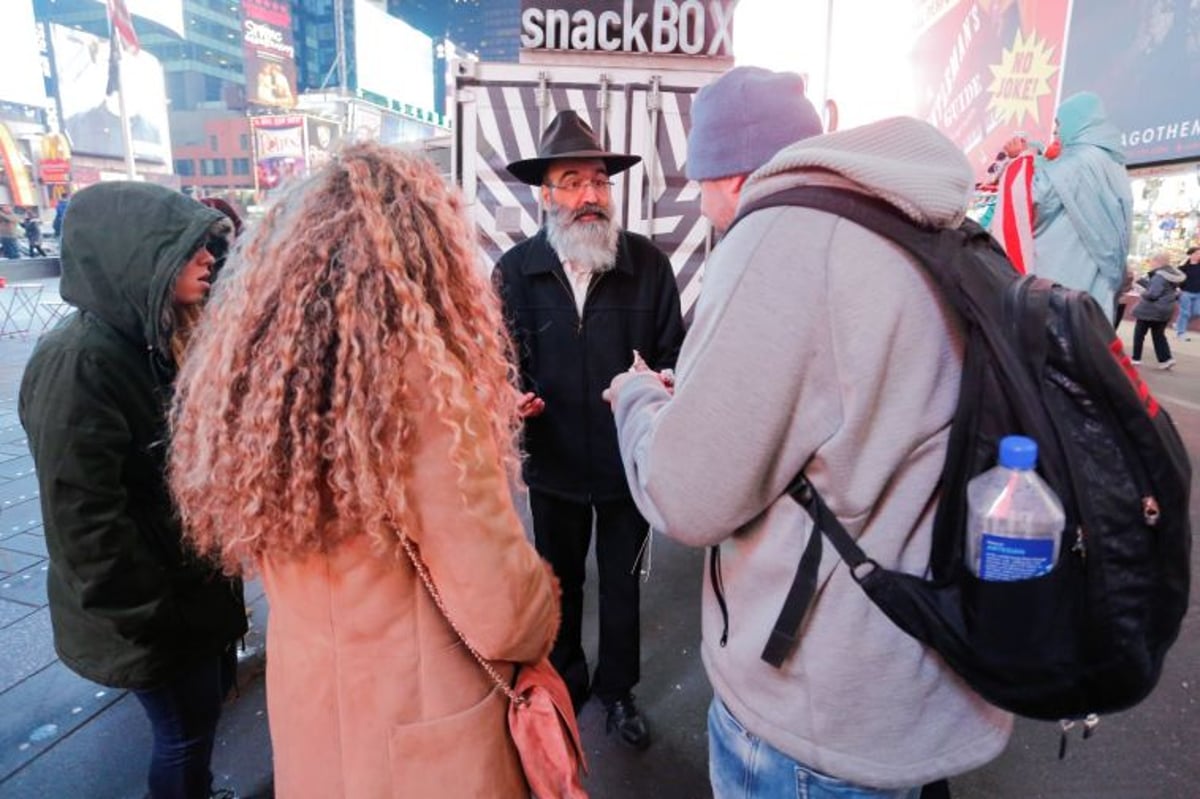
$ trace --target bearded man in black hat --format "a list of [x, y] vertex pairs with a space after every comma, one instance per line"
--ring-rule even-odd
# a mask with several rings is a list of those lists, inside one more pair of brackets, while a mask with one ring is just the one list
[[[640, 678], [639, 567], [650, 530], [631, 498], [620, 456], [612, 414], [601, 395], [613, 377], [640, 358], [654, 370], [673, 369], [684, 334], [678, 290], [670, 260], [645, 237], [619, 229], [611, 197], [612, 177], [639, 162], [640, 157], [604, 151], [589, 126], [574, 111], [562, 111], [542, 135], [537, 157], [509, 163], [507, 170], [524, 183], [538, 186], [546, 224], [537, 234], [509, 250], [498, 262], [494, 275], [517, 352], [524, 394], [520, 411], [526, 420], [524, 477], [529, 489], [536, 548], [551, 564], [562, 585], [562, 623], [550, 658], [567, 684], [578, 709], [593, 692], [607, 707], [607, 731], [640, 750], [649, 744], [649, 731], [631, 692]], [[589, 687], [589, 668], [581, 644], [584, 567], [594, 524], [599, 582], [599, 659]]]

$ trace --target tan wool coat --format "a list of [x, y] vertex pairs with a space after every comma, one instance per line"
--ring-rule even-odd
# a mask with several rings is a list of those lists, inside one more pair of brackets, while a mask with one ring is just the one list
[[[528, 797], [528, 791], [506, 726], [507, 700], [466, 651], [429, 596], [403, 552], [374, 553], [364, 536], [327, 553], [298, 559], [264, 558], [260, 565], [270, 604], [267, 665], [268, 709], [274, 756], [276, 795], [282, 799], [375, 799], [407, 797]], [[534, 662], [548, 653], [558, 623], [557, 587], [549, 570], [526, 539], [512, 503], [505, 474], [491, 438], [480, 446], [484, 456], [470, 465], [464, 485], [449, 456], [453, 430], [440, 420], [430, 400], [418, 420], [410, 492], [420, 524], [410, 534], [452, 616], [471, 642], [510, 680], [514, 663]], [[476, 420], [474, 431], [488, 429]]]

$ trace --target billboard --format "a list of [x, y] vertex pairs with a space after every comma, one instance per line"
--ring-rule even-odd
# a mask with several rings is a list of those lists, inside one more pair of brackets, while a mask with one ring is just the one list
[[47, 102], [39, 52], [38, 35], [33, 12], [32, 0], [8, 0], [4, 14], [4, 23], [0, 25], [0, 100], [23, 105], [41, 107], [45, 106]]
[[0, 121], [0, 165], [4, 166], [5, 184], [9, 193], [8, 202], [16, 206], [37, 206], [38, 200], [20, 151], [7, 126]]
[[296, 106], [296, 79], [295, 52], [289, 3], [284, 0], [242, 0], [242, 33], [247, 93], [247, 101], [252, 105], [289, 109]]
[[303, 174], [305, 167], [305, 117], [298, 114], [252, 117], [250, 121], [254, 139], [256, 181], [259, 190], [272, 190], [291, 178]]
[[1126, 154], [1130, 165], [1200, 158], [1200, 14], [1195, 3], [1188, 0], [1162, 0], [1152, 3], [1141, 0], [1110, 0], [1104, 3], [1074, 3], [1062, 80], [1063, 96], [1090, 89], [1102, 98], [1111, 120], [1122, 132]]
[[603, 53], [611, 52], [712, 57], [733, 57], [732, 34], [735, 3], [731, 0], [554, 0], [522, 0], [520, 41], [523, 50], [542, 50]]
[[[50, 25], [63, 131], [68, 135], [72, 152], [120, 158], [124, 152], [117, 94], [106, 94], [110, 51], [109, 41], [82, 31], [57, 25]], [[162, 67], [156, 58], [144, 50], [136, 54], [123, 53], [121, 58], [123, 87], [131, 129], [133, 154], [139, 159], [169, 163], [171, 156], [165, 86]]]
[[[149, 20], [159, 24], [173, 31], [180, 37], [184, 37], [184, 20], [182, 0], [125, 0], [126, 7], [131, 15]], [[106, 5], [106, 0], [94, 0], [102, 5]]]
[[49, 185], [68, 185], [70, 181], [71, 154], [69, 144], [64, 134], [55, 132], [44, 134], [42, 139], [38, 164], [39, 178], [42, 183]]
[[340, 144], [341, 135], [340, 126], [336, 121], [311, 117], [307, 117], [307, 167], [310, 172], [319, 169], [331, 160], [334, 153]]
[[1032, 139], [1048, 143], [1052, 134], [1054, 110], [1058, 101], [1068, 3], [1038, 3], [1031, 0], [916, 0], [914, 6], [919, 25], [912, 52], [917, 114], [943, 132], [964, 151], [978, 174], [982, 175], [1008, 138], [1020, 131]]
[[366, 0], [354, 0], [355, 67], [357, 74], [357, 88], [403, 104], [410, 104], [420, 109], [434, 110], [434, 77], [433, 44], [431, 38]]

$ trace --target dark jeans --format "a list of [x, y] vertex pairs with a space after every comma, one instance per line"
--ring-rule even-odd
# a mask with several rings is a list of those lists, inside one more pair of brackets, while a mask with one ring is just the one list
[[210, 796], [212, 779], [210, 764], [222, 702], [234, 684], [236, 671], [236, 656], [232, 645], [224, 654], [207, 656], [192, 663], [169, 682], [157, 688], [133, 692], [143, 707], [151, 723], [154, 740], [148, 779], [151, 799], [206, 799]]
[[574, 502], [531, 489], [530, 500], [537, 551], [549, 561], [561, 584], [561, 626], [550, 657], [577, 701], [588, 692], [588, 667], [581, 643], [581, 632], [586, 560], [592, 533], [594, 511], [599, 589], [599, 644], [598, 661], [591, 689], [606, 704], [624, 697], [640, 679], [639, 576], [639, 553], [650, 530], [631, 499], [592, 504]]
[[0, 252], [5, 258], [16, 259], [21, 257], [18, 239], [14, 237], [0, 237]]
[[1151, 335], [1156, 357], [1160, 364], [1169, 360], [1172, 356], [1165, 332], [1167, 321], [1159, 321], [1155, 322], [1137, 319], [1135, 325], [1133, 336], [1133, 346], [1132, 359], [1139, 362], [1142, 358], [1143, 345], [1147, 330]]

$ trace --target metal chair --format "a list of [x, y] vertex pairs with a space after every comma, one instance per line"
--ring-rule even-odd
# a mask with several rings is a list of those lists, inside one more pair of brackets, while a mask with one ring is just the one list
[[54, 326], [60, 320], [73, 310], [73, 306], [56, 297], [44, 297], [39, 300], [36, 313], [40, 321], [40, 331], [43, 332]]
[[37, 310], [43, 287], [42, 283], [31, 282], [27, 283], [8, 283], [0, 289], [0, 336], [28, 336], [38, 318]]

